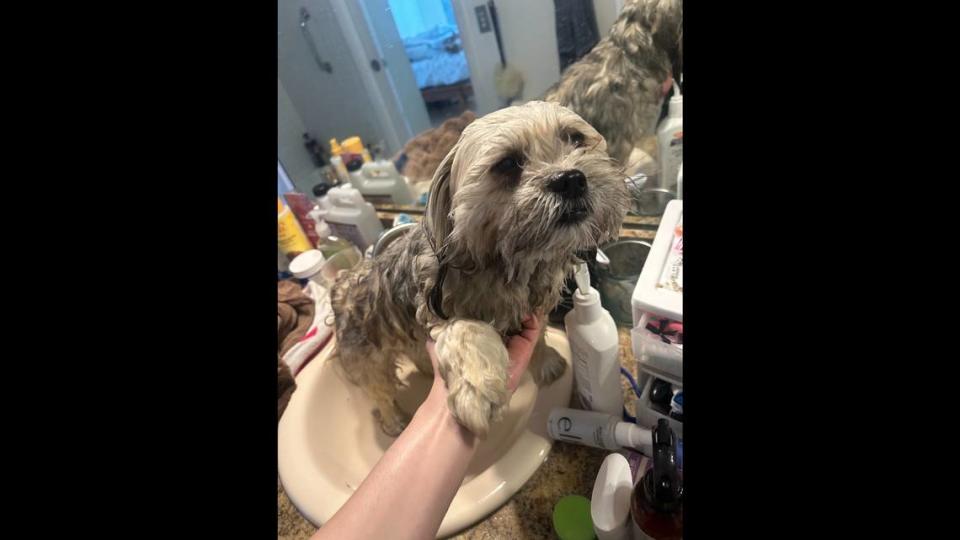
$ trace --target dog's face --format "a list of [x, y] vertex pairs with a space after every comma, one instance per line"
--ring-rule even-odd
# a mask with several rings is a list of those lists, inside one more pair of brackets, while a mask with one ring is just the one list
[[601, 135], [575, 113], [555, 103], [531, 102], [524, 105], [499, 110], [476, 120], [466, 128], [457, 144], [444, 159], [434, 176], [427, 212], [427, 225], [437, 247], [443, 249], [447, 257], [468, 265], [484, 266], [497, 256], [509, 266], [520, 258], [541, 260], [592, 248], [616, 237], [629, 203], [622, 171], [606, 153], [606, 144]]

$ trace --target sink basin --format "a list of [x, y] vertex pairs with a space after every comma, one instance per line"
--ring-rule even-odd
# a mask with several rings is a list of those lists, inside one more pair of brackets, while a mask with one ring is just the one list
[[[278, 426], [278, 471], [284, 490], [303, 516], [317, 526], [321, 526], [345, 503], [394, 440], [381, 432], [372, 415], [373, 405], [360, 388], [346, 381], [335, 362], [327, 360], [332, 348], [332, 341], [296, 376], [297, 387]], [[492, 426], [487, 439], [481, 442], [463, 482], [451, 504], [438, 532], [439, 537], [449, 536], [481, 520], [507, 501], [528, 480], [547, 457], [552, 441], [546, 432], [547, 417], [552, 408], [569, 406], [573, 381], [569, 345], [563, 331], [548, 327], [546, 334], [547, 354], [560, 356], [569, 365], [562, 378], [539, 390], [529, 373], [525, 373], [500, 422]], [[398, 398], [401, 407], [412, 413], [424, 399], [433, 379], [418, 372], [406, 362], [399, 374], [408, 385]]]

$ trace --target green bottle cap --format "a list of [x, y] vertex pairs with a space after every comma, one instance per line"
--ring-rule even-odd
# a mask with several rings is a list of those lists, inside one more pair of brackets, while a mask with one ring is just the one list
[[585, 497], [578, 495], [569, 495], [560, 499], [554, 507], [553, 516], [553, 523], [555, 531], [561, 540], [591, 540], [595, 538], [590, 509], [590, 501]]

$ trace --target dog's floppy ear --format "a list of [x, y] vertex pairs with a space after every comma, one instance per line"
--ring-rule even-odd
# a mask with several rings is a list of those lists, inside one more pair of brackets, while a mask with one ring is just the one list
[[442, 319], [448, 319], [442, 308], [443, 296], [443, 284], [449, 263], [445, 259], [446, 241], [453, 228], [453, 224], [450, 215], [452, 208], [452, 195], [450, 185], [450, 178], [453, 159], [459, 145], [459, 141], [448, 153], [438, 167], [431, 182], [430, 193], [425, 214], [424, 224], [429, 241], [433, 247], [438, 260], [439, 268], [434, 284], [428, 295], [428, 307], [437, 316]]
[[444, 244], [453, 227], [452, 221], [449, 215], [452, 209], [452, 195], [450, 191], [450, 177], [453, 159], [457, 151], [459, 144], [458, 142], [448, 153], [442, 161], [434, 174], [430, 188], [430, 193], [425, 213], [425, 222], [426, 228], [435, 249], [440, 250]]

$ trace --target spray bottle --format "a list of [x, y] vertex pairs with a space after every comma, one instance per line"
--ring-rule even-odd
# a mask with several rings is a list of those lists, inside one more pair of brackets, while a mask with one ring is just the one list
[[623, 410], [623, 392], [620, 381], [619, 342], [616, 324], [610, 314], [601, 306], [599, 292], [590, 286], [589, 272], [586, 263], [582, 262], [577, 265], [575, 279], [578, 287], [572, 296], [574, 307], [564, 318], [566, 333], [571, 347], [576, 384], [582, 407], [586, 409], [621, 417]]
[[652, 434], [653, 454], [653, 467], [647, 471], [634, 488], [631, 505], [631, 515], [633, 522], [633, 540], [682, 540], [683, 523], [682, 508], [682, 479], [678, 470], [677, 453], [677, 440], [666, 419], [660, 419]]

